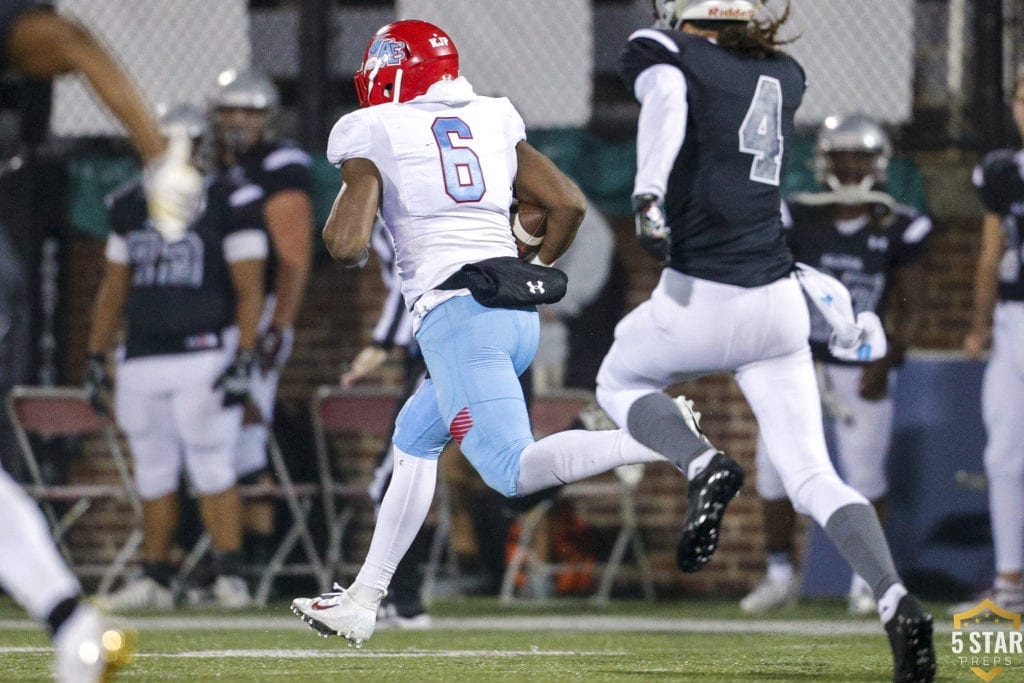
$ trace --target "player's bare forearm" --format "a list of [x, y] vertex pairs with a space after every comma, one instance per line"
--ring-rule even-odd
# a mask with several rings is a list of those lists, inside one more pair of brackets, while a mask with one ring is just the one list
[[345, 162], [342, 172], [343, 185], [335, 200], [330, 214], [323, 230], [323, 238], [329, 252], [334, 259], [345, 265], [358, 265], [365, 256], [380, 200], [381, 184], [379, 173], [375, 165], [367, 159], [355, 158]]
[[51, 11], [37, 10], [24, 13], [14, 25], [9, 39], [8, 56], [13, 66], [29, 75], [40, 78], [47, 78], [66, 73], [78, 72], [84, 75], [100, 99], [114, 114], [125, 127], [143, 159], [148, 162], [161, 154], [167, 147], [148, 106], [133, 82], [114, 59], [84, 27]]
[[983, 227], [982, 247], [975, 273], [973, 306], [971, 332], [975, 334], [985, 334], [990, 330], [992, 315], [997, 297], [998, 287], [998, 267], [1004, 245], [1001, 226], [1001, 218], [995, 214], [986, 214]]
[[290, 190], [275, 194], [265, 205], [265, 214], [269, 232], [278, 261], [278, 267], [275, 274], [274, 290], [276, 302], [272, 324], [280, 329], [293, 327], [303, 300], [308, 280], [312, 254], [313, 210], [309, 195], [299, 190]]
[[519, 200], [544, 207], [547, 211], [547, 229], [538, 257], [545, 263], [554, 263], [570, 246], [586, 212], [586, 199], [579, 187], [549, 159], [524, 140], [516, 146], [518, 165], [518, 170], [515, 182], [516, 195]]
[[265, 261], [261, 259], [249, 259], [230, 263], [230, 272], [236, 295], [236, 323], [239, 328], [239, 349], [252, 350], [255, 346], [260, 316], [262, 311], [264, 296], [264, 277]]
[[108, 261], [104, 276], [98, 289], [93, 308], [92, 322], [89, 335], [88, 350], [90, 354], [105, 354], [113, 347], [115, 336], [120, 326], [124, 306], [129, 288], [129, 269], [127, 265]]
[[922, 326], [926, 302], [924, 269], [919, 263], [898, 268], [895, 272], [895, 292], [899, 314], [893, 334], [890, 339], [888, 357], [897, 363], [902, 362], [902, 356], [909, 347], [914, 344]]

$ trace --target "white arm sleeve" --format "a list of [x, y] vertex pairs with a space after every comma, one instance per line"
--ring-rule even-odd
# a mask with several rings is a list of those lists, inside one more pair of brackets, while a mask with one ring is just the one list
[[634, 85], [634, 94], [642, 106], [638, 122], [637, 145], [637, 170], [633, 192], [633, 196], [648, 193], [664, 198], [669, 175], [685, 139], [688, 110], [686, 79], [681, 69], [665, 64], [658, 64], [645, 69], [637, 78]]

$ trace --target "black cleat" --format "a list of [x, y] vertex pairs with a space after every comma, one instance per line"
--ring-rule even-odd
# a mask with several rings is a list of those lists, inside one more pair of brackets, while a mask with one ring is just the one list
[[744, 481], [744, 470], [733, 460], [720, 451], [711, 460], [707, 467], [689, 483], [688, 511], [677, 550], [677, 564], [683, 572], [691, 573], [701, 570], [716, 550], [719, 540], [719, 529], [727, 505], [736, 496]]
[[901, 599], [895, 614], [885, 625], [894, 658], [893, 681], [900, 683], [929, 683], [935, 679], [937, 667], [933, 643], [933, 617], [915, 597], [909, 594]]

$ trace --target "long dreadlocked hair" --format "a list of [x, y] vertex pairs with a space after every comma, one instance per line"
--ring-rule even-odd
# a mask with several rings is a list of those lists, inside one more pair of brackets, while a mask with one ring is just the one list
[[762, 59], [783, 53], [780, 47], [791, 43], [800, 38], [799, 34], [787, 39], [781, 39], [776, 36], [789, 17], [791, 9], [791, 0], [787, 0], [785, 9], [780, 16], [770, 15], [762, 20], [755, 19], [747, 23], [728, 21], [687, 21], [697, 28], [704, 30], [716, 30], [718, 34], [717, 41], [720, 46], [740, 52], [747, 56]]

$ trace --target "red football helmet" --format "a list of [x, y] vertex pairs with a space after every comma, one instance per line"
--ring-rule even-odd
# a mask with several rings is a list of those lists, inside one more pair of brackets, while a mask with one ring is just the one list
[[363, 63], [354, 77], [357, 93], [361, 106], [371, 106], [388, 102], [405, 102], [426, 92], [432, 84], [441, 80], [450, 80], [459, 77], [459, 62], [457, 49], [449, 36], [437, 26], [420, 20], [404, 20], [385, 25], [372, 37], [364, 55]]

